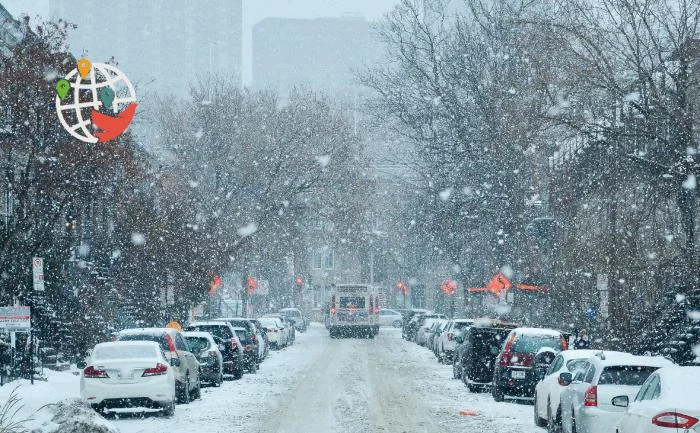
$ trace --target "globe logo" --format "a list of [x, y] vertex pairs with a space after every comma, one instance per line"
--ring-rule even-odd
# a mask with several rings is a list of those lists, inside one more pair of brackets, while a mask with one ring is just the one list
[[93, 143], [109, 141], [117, 137], [127, 129], [133, 118], [137, 104], [134, 87], [124, 73], [112, 65], [101, 63], [92, 63], [87, 59], [79, 59], [76, 67], [56, 83], [57, 95], [55, 99], [55, 106], [61, 125], [72, 136], [86, 143]]

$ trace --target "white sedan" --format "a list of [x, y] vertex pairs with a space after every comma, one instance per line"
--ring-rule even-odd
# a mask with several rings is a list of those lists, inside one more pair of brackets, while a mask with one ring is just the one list
[[266, 328], [268, 339], [271, 346], [278, 349], [284, 347], [288, 344], [288, 338], [287, 331], [282, 323], [279, 319], [270, 317], [262, 317], [258, 319], [262, 326]]
[[617, 433], [666, 433], [675, 431], [692, 432], [700, 432], [700, 367], [668, 367], [659, 369], [648, 378], [642, 386], [632, 402], [627, 395], [623, 395], [613, 398], [613, 405], [620, 407], [628, 408], [618, 422]]
[[561, 423], [561, 416], [560, 397], [561, 393], [565, 388], [560, 379], [560, 375], [563, 371], [574, 375], [580, 367], [584, 365], [586, 360], [600, 351], [592, 350], [568, 350], [559, 353], [554, 359], [544, 375], [544, 378], [535, 386], [534, 409], [535, 414], [534, 417], [536, 425], [542, 427], [547, 426], [549, 431], [556, 431], [560, 429]]
[[80, 391], [82, 400], [98, 411], [123, 407], [147, 407], [163, 409], [164, 416], [174, 414], [176, 396], [174, 370], [167, 361], [158, 343], [149, 341], [118, 341], [97, 344], [92, 351], [88, 362], [79, 362], [79, 367], [83, 368], [80, 380]]
[[379, 314], [379, 325], [386, 327], [391, 326], [395, 328], [401, 328], [403, 321], [403, 317], [401, 313], [397, 311], [389, 309], [381, 308]]

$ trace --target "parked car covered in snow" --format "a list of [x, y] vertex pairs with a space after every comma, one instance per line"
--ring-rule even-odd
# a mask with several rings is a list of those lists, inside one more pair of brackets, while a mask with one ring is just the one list
[[177, 366], [170, 364], [178, 358], [166, 359], [160, 344], [153, 341], [120, 341], [96, 344], [87, 362], [79, 362], [77, 367], [82, 368], [80, 380], [80, 392], [82, 400], [98, 411], [127, 407], [142, 407], [161, 408], [164, 415], [172, 415], [175, 409], [176, 391], [176, 374]]
[[582, 366], [586, 365], [587, 359], [594, 355], [600, 351], [583, 349], [581, 350], [567, 350], [560, 353], [556, 356], [541, 380], [535, 387], [534, 408], [534, 417], [536, 425], [542, 427], [547, 426], [549, 431], [554, 431], [560, 429], [561, 423], [561, 414], [560, 397], [561, 393], [566, 387], [561, 380], [560, 373], [564, 372], [568, 372], [575, 375]]
[[617, 433], [666, 433], [674, 431], [700, 432], [700, 367], [694, 366], [687, 367], [667, 367], [661, 368], [652, 373], [639, 390], [633, 400], [627, 395], [616, 396], [611, 400], [614, 406], [626, 409], [617, 423]]
[[492, 384], [497, 356], [509, 334], [515, 325], [489, 320], [476, 320], [474, 324], [459, 331], [455, 338], [457, 345], [454, 350], [453, 369], [453, 377], [461, 379], [471, 392], [483, 391], [489, 389]]
[[201, 381], [215, 386], [220, 386], [223, 382], [224, 378], [224, 374], [222, 350], [226, 351], [226, 343], [221, 339], [207, 332], [188, 331], [190, 332], [182, 332], [191, 350], [197, 358], [200, 364], [201, 372]]
[[296, 329], [301, 332], [305, 332], [308, 326], [308, 322], [307, 321], [300, 310], [296, 308], [284, 308], [279, 311], [279, 314], [283, 315], [291, 321], [293, 322]]
[[613, 397], [625, 396], [629, 399], [633, 398], [650, 375], [659, 368], [673, 366], [673, 362], [661, 357], [636, 356], [628, 353], [600, 351], [597, 355], [589, 358], [573, 377], [568, 371], [559, 374], [566, 389], [560, 394], [562, 427], [565, 433], [615, 433], [617, 424], [625, 409], [613, 404]]
[[447, 325], [442, 330], [438, 338], [437, 346], [436, 350], [438, 358], [441, 362], [450, 363], [452, 362], [453, 353], [456, 346], [456, 342], [454, 338], [457, 332], [470, 326], [474, 323], [474, 319], [454, 319], [449, 321]]
[[258, 319], [261, 324], [266, 330], [271, 348], [278, 349], [287, 346], [288, 342], [288, 333], [281, 321], [277, 318], [269, 317], [262, 317]]
[[379, 314], [379, 327], [388, 327], [401, 328], [403, 321], [403, 315], [399, 312], [391, 309], [381, 308]]
[[495, 401], [501, 401], [506, 397], [521, 400], [533, 400], [534, 390], [538, 380], [535, 369], [535, 357], [542, 348], [549, 348], [556, 352], [568, 349], [567, 335], [557, 330], [538, 328], [515, 328], [508, 334], [496, 359], [491, 390]]
[[242, 345], [239, 341], [232, 327], [229, 323], [217, 321], [200, 321], [191, 323], [185, 327], [185, 331], [190, 331], [207, 332], [220, 339], [225, 343], [222, 349], [224, 374], [232, 375], [234, 379], [240, 379], [243, 375], [244, 369], [242, 351]]
[[199, 374], [200, 368], [199, 363], [194, 355], [190, 350], [188, 345], [182, 334], [173, 328], [134, 328], [120, 331], [116, 336], [118, 341], [152, 341], [158, 343], [166, 358], [169, 366], [173, 367], [175, 375], [178, 403], [189, 403], [191, 399], [200, 395], [200, 379]]

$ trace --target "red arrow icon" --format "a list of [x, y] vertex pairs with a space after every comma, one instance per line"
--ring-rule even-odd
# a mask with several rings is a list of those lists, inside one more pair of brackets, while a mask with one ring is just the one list
[[116, 116], [110, 116], [102, 113], [96, 110], [92, 110], [91, 117], [92, 122], [98, 129], [94, 135], [98, 138], [99, 142], [104, 142], [112, 140], [124, 132], [130, 124], [134, 116], [137, 105], [136, 103], [131, 103], [120, 113]]

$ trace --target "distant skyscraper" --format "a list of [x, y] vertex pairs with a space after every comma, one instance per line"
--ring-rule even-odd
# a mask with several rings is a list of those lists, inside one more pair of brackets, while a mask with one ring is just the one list
[[360, 93], [360, 87], [356, 82], [353, 72], [377, 61], [381, 54], [380, 44], [373, 38], [370, 24], [363, 17], [352, 17], [305, 19], [267, 18], [253, 27], [253, 44], [252, 48], [253, 68], [253, 86], [260, 89], [271, 89], [279, 91], [284, 95], [294, 86], [305, 85], [317, 90], [322, 90], [337, 96], [351, 97]]
[[69, 34], [70, 51], [77, 57], [84, 55], [95, 61], [103, 62], [113, 57], [121, 68], [137, 86], [137, 92], [142, 95], [154, 92], [188, 96], [190, 84], [210, 73], [240, 84], [242, 49], [242, 0], [121, 0], [109, 2], [105, 1], [71, 0], [50, 0], [50, 14], [53, 19], [61, 18], [79, 26]]

